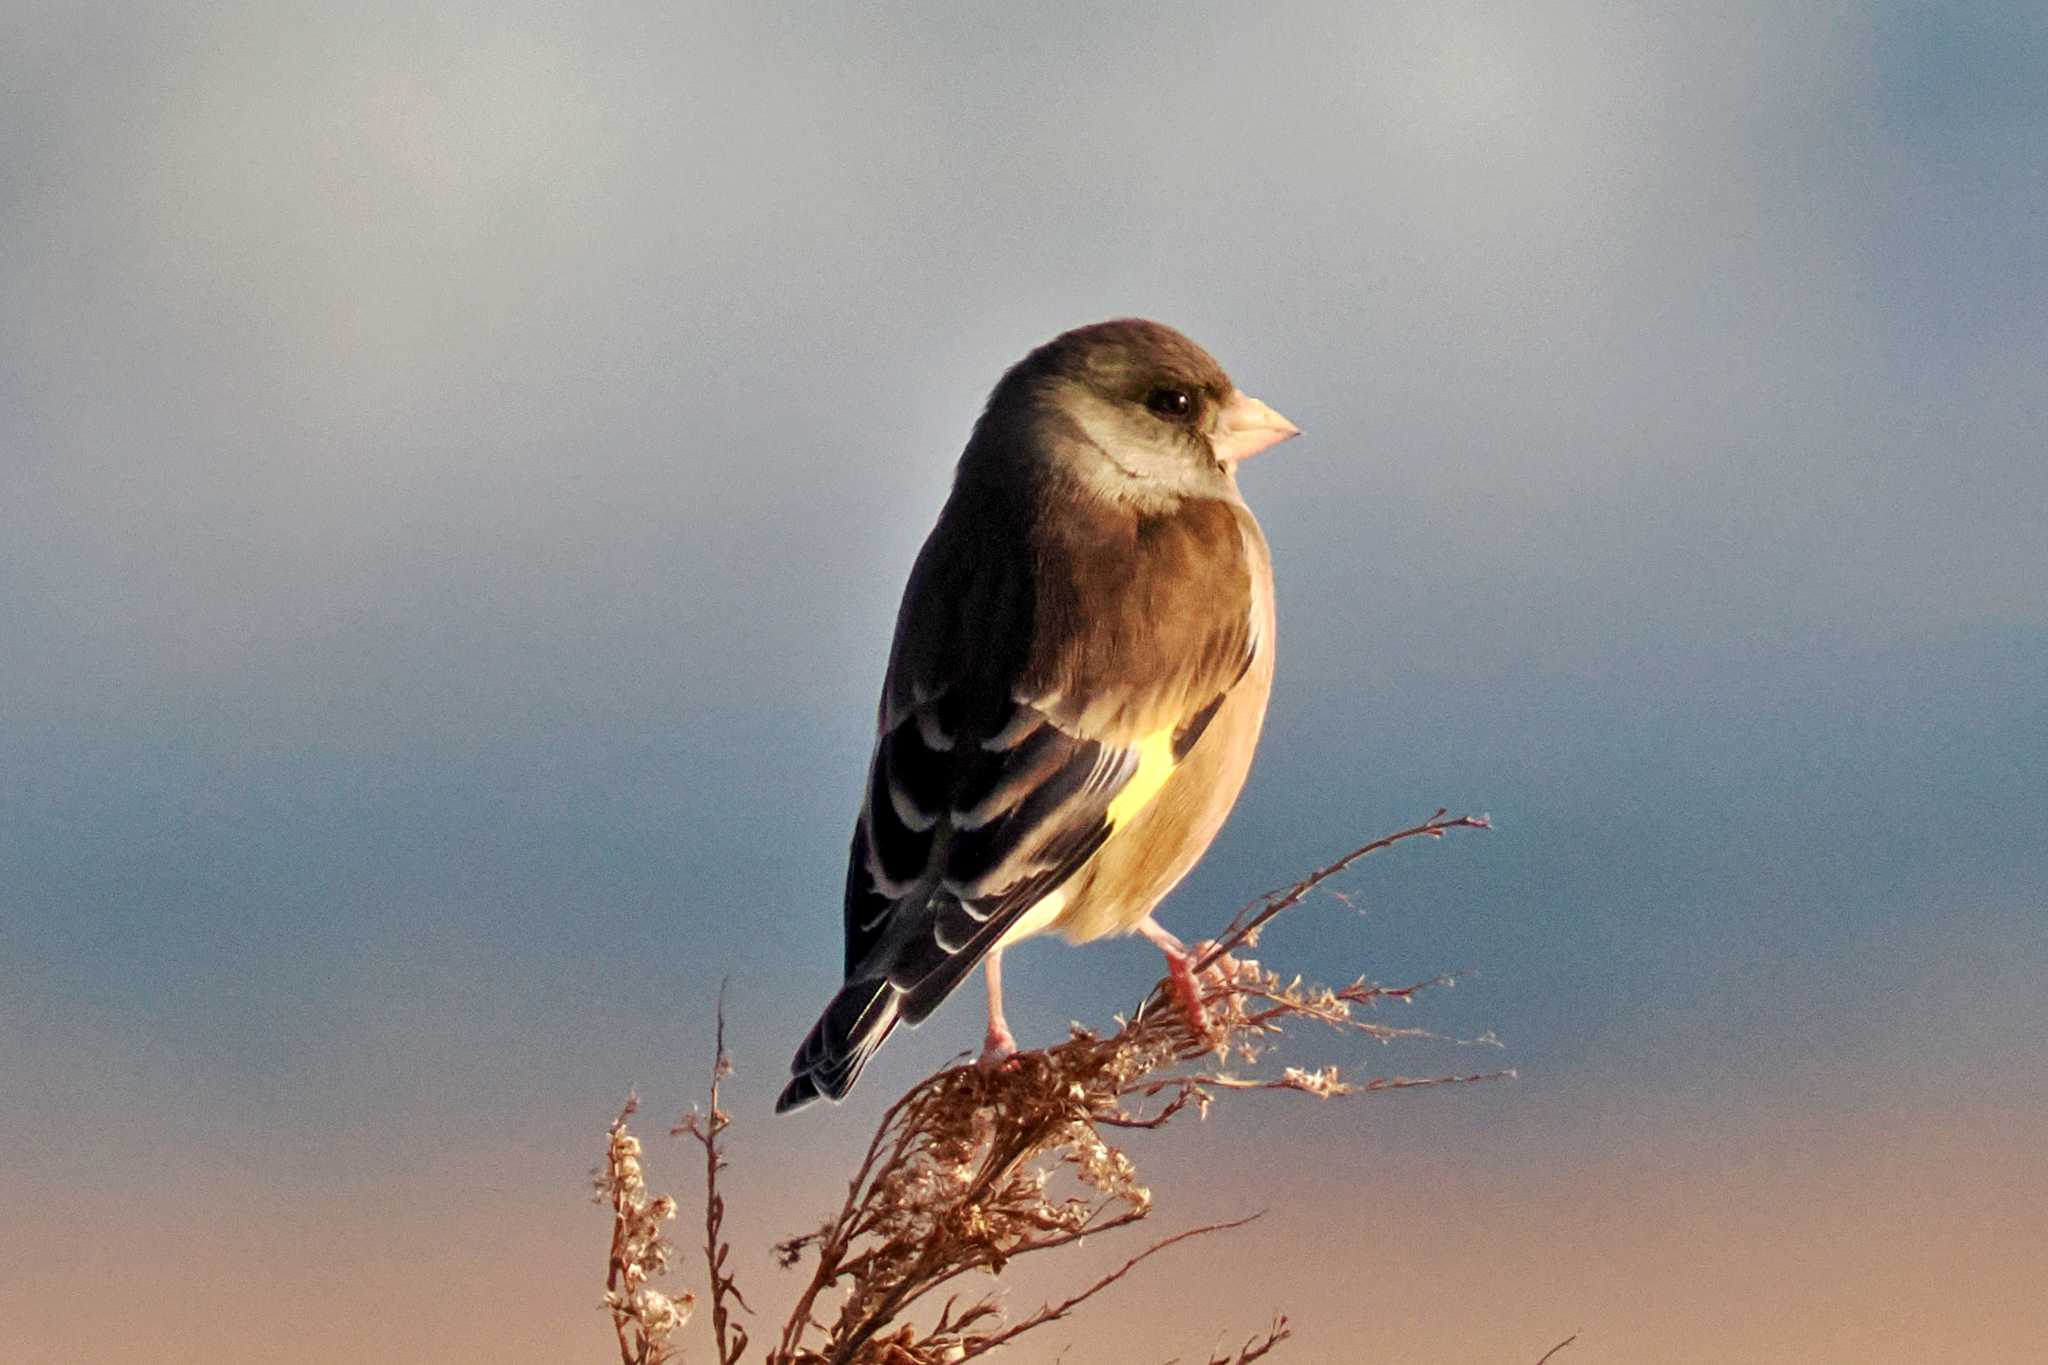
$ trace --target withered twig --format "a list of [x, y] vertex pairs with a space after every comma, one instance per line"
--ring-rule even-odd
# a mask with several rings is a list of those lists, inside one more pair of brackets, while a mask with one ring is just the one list
[[1142, 1262], [1178, 1243], [1211, 1233], [1236, 1229], [1257, 1220], [1263, 1214], [1253, 1214], [1242, 1218], [1194, 1227], [1159, 1240], [1130, 1258], [1119, 1267], [1059, 1304], [1043, 1306], [1031, 1316], [967, 1349], [958, 1359], [968, 1360], [992, 1351], [1027, 1331], [1068, 1316], [1074, 1308], [1099, 1294], [1123, 1278]]
[[1196, 973], [1205, 971], [1236, 947], [1248, 942], [1268, 921], [1301, 901], [1322, 884], [1345, 871], [1365, 857], [1416, 837], [1442, 839], [1447, 831], [1460, 828], [1491, 829], [1490, 818], [1484, 815], [1448, 817], [1448, 808], [1440, 808], [1428, 819], [1418, 824], [1369, 841], [1287, 887], [1266, 893], [1241, 908], [1223, 934], [1209, 945], [1194, 966]]
[[731, 1246], [721, 1238], [725, 1203], [719, 1188], [719, 1173], [726, 1167], [719, 1142], [731, 1118], [719, 1107], [720, 1083], [732, 1074], [732, 1063], [725, 1045], [725, 999], [728, 982], [721, 980], [716, 1010], [715, 1053], [709, 1084], [708, 1113], [700, 1119], [693, 1110], [672, 1131], [672, 1135], [689, 1134], [704, 1148], [706, 1170], [705, 1241], [714, 1333], [720, 1365], [735, 1365], [750, 1340], [744, 1325], [732, 1320], [727, 1304], [728, 1297], [745, 1312], [752, 1313], [727, 1266]]

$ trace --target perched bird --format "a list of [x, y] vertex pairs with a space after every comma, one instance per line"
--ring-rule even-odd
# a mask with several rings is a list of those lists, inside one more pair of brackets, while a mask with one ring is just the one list
[[776, 1111], [845, 1095], [896, 1025], [923, 1021], [982, 962], [989, 996], [985, 1058], [1016, 1051], [1001, 1005], [1001, 953], [1022, 938], [1054, 928], [1076, 942], [1136, 930], [1163, 949], [1184, 1001], [1197, 1012], [1188, 950], [1150, 914], [1212, 842], [1245, 781], [1266, 708], [1273, 668], [1274, 614], [1269, 549], [1236, 484], [1237, 462], [1299, 433], [1282, 415], [1239, 391], [1211, 355], [1166, 325], [1128, 318], [1071, 330], [1032, 352], [997, 383], [961, 457], [949, 499], [914, 565], [899, 612], [864, 802], [853, 835], [844, 902], [845, 982], [799, 1048]]

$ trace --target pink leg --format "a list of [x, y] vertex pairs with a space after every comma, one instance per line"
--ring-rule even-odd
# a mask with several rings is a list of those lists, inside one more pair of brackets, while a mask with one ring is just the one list
[[1166, 959], [1169, 978], [1176, 998], [1192, 1030], [1200, 1036], [1209, 1032], [1209, 1021], [1200, 990], [1192, 969], [1193, 957], [1182, 942], [1148, 915], [1135, 926], [1139, 932], [1161, 950]]
[[1001, 949], [992, 949], [984, 960], [988, 1010], [988, 1026], [980, 1062], [985, 1065], [998, 1064], [1017, 1053], [1017, 1045], [1004, 1017], [1002, 1006], [1001, 967]]

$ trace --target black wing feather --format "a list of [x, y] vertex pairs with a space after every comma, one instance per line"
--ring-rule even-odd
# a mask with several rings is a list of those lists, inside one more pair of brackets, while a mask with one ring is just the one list
[[841, 1098], [898, 1022], [921, 1023], [1022, 916], [1079, 869], [1109, 835], [1108, 807], [1136, 768], [1136, 752], [1074, 736], [1025, 703], [1013, 702], [1005, 713], [933, 700], [900, 715], [875, 746], [867, 798], [850, 847], [846, 894], [846, 981], [801, 1045], [777, 1109], [792, 1108], [820, 1095]]

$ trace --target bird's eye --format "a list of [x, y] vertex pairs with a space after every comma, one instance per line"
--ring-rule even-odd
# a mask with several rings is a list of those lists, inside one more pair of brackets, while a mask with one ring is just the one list
[[1184, 418], [1192, 411], [1192, 398], [1186, 390], [1169, 387], [1153, 389], [1144, 400], [1146, 408], [1160, 416], [1170, 418]]

